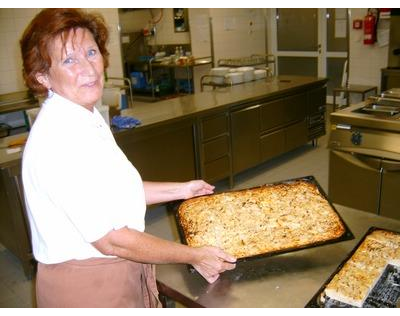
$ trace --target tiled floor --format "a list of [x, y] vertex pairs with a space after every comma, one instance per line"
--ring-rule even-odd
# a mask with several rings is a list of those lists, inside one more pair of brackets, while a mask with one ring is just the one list
[[21, 265], [16, 257], [7, 250], [0, 244], [0, 308], [9, 307], [35, 307], [34, 281], [30, 280], [27, 280], [25, 276]]
[[[327, 193], [328, 187], [328, 151], [326, 147], [328, 137], [325, 136], [319, 139], [317, 147], [313, 147], [309, 144], [295, 150], [278, 158], [258, 166], [235, 177], [235, 185], [233, 189], [238, 189], [256, 186], [263, 184], [310, 175], [313, 175]], [[35, 307], [34, 280], [27, 280], [24, 275], [23, 270], [17, 259], [6, 249], [0, 243], [0, 307]], [[161, 216], [169, 216], [164, 207], [158, 207], [149, 210], [146, 219], [146, 231], [167, 239], [175, 240], [177, 236], [171, 236], [171, 229], [163, 227], [158, 223]], [[229, 189], [227, 181], [223, 181], [217, 184], [217, 191], [227, 190]]]

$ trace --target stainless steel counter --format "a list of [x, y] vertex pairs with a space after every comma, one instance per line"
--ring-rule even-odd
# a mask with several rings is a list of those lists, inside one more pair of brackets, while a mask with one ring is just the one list
[[[390, 219], [338, 205], [334, 205], [355, 236], [353, 240], [318, 247], [251, 261], [239, 263], [235, 270], [226, 272], [213, 284], [209, 284], [197, 273], [190, 273], [187, 265], [157, 265], [157, 278], [161, 286], [161, 293], [170, 297], [174, 300], [186, 305], [213, 307], [304, 307], [355, 246], [371, 226], [400, 231], [400, 221]], [[168, 225], [172, 231], [173, 236], [178, 236], [172, 214], [161, 219], [158, 225]]]
[[262, 100], [273, 99], [297, 92], [303, 92], [306, 88], [322, 86], [327, 82], [327, 78], [321, 78], [302, 76], [276, 76], [229, 87], [218, 89], [214, 91], [207, 91], [184, 96], [177, 98], [169, 99], [153, 103], [133, 105], [133, 107], [122, 111], [124, 116], [132, 116], [139, 119], [142, 123], [135, 129], [141, 129], [182, 119], [199, 115], [207, 112], [212, 113], [213, 111], [231, 108], [237, 105], [241, 105]]
[[22, 155], [23, 147], [21, 146], [17, 146], [13, 148], [9, 148], [8, 145], [13, 141], [19, 140], [28, 137], [28, 133], [23, 133], [19, 134], [6, 137], [0, 138], [0, 169], [5, 168], [12, 166], [20, 165], [20, 163]]
[[25, 110], [38, 107], [39, 105], [38, 101], [27, 91], [21, 91], [19, 92], [9, 93], [0, 95], [0, 114], [4, 114], [6, 113]]

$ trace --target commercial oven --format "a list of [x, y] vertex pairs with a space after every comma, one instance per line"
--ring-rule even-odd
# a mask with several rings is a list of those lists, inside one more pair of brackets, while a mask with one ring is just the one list
[[397, 107], [396, 102], [392, 97], [390, 103], [384, 101], [390, 98], [370, 98], [366, 103], [362, 103], [331, 114], [331, 125], [328, 145], [330, 149], [329, 162], [329, 198], [335, 203], [341, 204], [383, 216], [400, 219], [400, 101]]

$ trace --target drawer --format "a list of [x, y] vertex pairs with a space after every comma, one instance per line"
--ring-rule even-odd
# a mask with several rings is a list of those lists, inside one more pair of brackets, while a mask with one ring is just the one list
[[206, 140], [220, 135], [228, 132], [228, 116], [226, 112], [222, 114], [203, 119], [201, 123], [202, 134], [203, 140]]
[[305, 93], [301, 93], [303, 94], [298, 94], [287, 98], [285, 104], [285, 115], [286, 113], [285, 122], [287, 123], [302, 120], [306, 117], [307, 99], [307, 94]]
[[285, 130], [280, 130], [275, 132], [267, 134], [262, 136], [260, 140], [261, 144], [261, 157], [262, 161], [270, 159], [281, 154], [285, 151]]
[[279, 99], [281, 100], [272, 101], [261, 105], [261, 131], [266, 131], [277, 127], [284, 124], [286, 120], [285, 107], [285, 99]]
[[308, 142], [308, 133], [306, 120], [296, 124], [294, 124], [286, 128], [286, 146], [285, 150], [288, 151], [305, 144]]
[[230, 169], [230, 160], [229, 156], [225, 156], [218, 159], [204, 165], [203, 174], [203, 179], [206, 181], [212, 182], [223, 179], [229, 176], [231, 172]]
[[224, 135], [203, 144], [203, 152], [204, 162], [206, 163], [212, 161], [221, 157], [225, 155], [229, 154], [229, 139], [227, 135]]

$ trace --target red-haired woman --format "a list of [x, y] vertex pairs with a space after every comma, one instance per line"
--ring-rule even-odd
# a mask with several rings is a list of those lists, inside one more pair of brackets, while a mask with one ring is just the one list
[[117, 145], [109, 128], [94, 106], [102, 96], [105, 69], [108, 64], [108, 53], [106, 47], [108, 33], [103, 18], [77, 9], [45, 9], [36, 16], [25, 31], [20, 42], [23, 60], [23, 73], [27, 86], [37, 94], [48, 95], [32, 128], [23, 155], [23, 181], [34, 255], [38, 263], [36, 285], [37, 307], [152, 307], [158, 305], [158, 296], [152, 264], [184, 263], [193, 265], [208, 282], [214, 282], [222, 271], [235, 268], [235, 258], [214, 247], [193, 248], [158, 238], [144, 232], [144, 217], [147, 205], [212, 193], [214, 187], [201, 180], [195, 180], [183, 183], [165, 183], [143, 182], [139, 174]]

